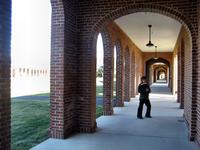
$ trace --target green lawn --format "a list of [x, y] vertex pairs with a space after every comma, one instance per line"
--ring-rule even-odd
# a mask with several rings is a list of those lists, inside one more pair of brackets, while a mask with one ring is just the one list
[[[96, 96], [99, 97], [103, 97], [103, 85], [97, 85], [96, 88]], [[116, 83], [114, 80], [114, 82], [113, 93], [114, 91], [113, 96], [115, 99], [116, 95]]]
[[96, 88], [96, 96], [99, 97], [103, 97], [103, 85], [97, 85]]
[[[19, 98], [15, 98], [15, 100], [12, 100], [11, 108], [12, 108], [11, 120], [12, 136], [12, 150], [26, 150], [40, 143], [46, 139], [48, 138], [48, 132], [50, 121], [49, 108], [50, 104], [48, 100], [23, 100]], [[98, 117], [102, 115], [103, 110], [102, 106], [97, 106], [96, 111], [96, 117]], [[38, 96], [48, 96], [48, 94], [38, 94]]]
[[36, 94], [36, 96], [50, 96], [50, 93], [42, 93], [40, 94]]
[[[48, 100], [41, 99], [35, 100], [26, 100], [18, 98], [14, 98], [12, 101], [11, 106], [12, 111], [11, 114], [11, 122], [12, 142], [12, 150], [26, 150], [40, 143], [48, 138], [50, 119], [49, 111], [50, 103]], [[103, 86], [97, 86], [96, 89], [96, 94], [99, 98], [103, 96]], [[97, 106], [96, 109], [96, 118], [97, 118], [103, 114], [103, 107], [101, 106]], [[43, 94], [39, 94], [33, 96], [49, 96], [49, 93], [45, 93]]]
[[48, 138], [48, 131], [50, 119], [49, 118], [49, 101], [39, 100], [35, 101], [21, 100], [14, 100], [16, 101], [12, 101], [12, 106], [11, 104], [12, 109], [12, 113], [11, 117], [12, 117], [11, 123], [12, 131], [12, 150], [26, 150], [38, 144]]
[[96, 109], [96, 118], [101, 117], [99, 116], [103, 115], [103, 107], [101, 106], [97, 106]]

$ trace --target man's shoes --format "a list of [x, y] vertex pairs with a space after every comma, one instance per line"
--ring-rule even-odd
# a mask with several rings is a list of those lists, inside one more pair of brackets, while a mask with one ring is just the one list
[[143, 117], [137, 116], [138, 119], [143, 119]]
[[144, 116], [147, 118], [152, 118], [152, 116]]

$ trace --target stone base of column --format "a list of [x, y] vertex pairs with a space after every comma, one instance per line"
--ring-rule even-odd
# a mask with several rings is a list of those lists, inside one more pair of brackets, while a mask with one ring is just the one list
[[195, 142], [198, 146], [199, 148], [200, 146], [200, 141], [199, 140], [195, 140]]
[[51, 138], [60, 139], [64, 139], [70, 136], [74, 131], [69, 129], [68, 132], [63, 133], [65, 132], [63, 131], [58, 131], [58, 129], [52, 129], [50, 132], [50, 136]]
[[182, 104], [180, 104], [180, 109], [184, 109], [184, 105]]
[[81, 133], [94, 133], [96, 131], [97, 125], [95, 121], [95, 125], [92, 127], [80, 127], [78, 132]]
[[185, 117], [185, 114], [183, 114], [183, 117], [188, 129], [188, 140], [191, 141], [195, 141], [195, 134], [197, 133], [192, 132], [190, 129], [189, 123]]
[[190, 135], [189, 136], [189, 141], [193, 141], [191, 142], [195, 141], [195, 137]]
[[124, 99], [124, 101], [129, 102], [131, 101], [131, 98], [126, 98], [128, 99]]
[[177, 103], [180, 103], [181, 101], [179, 97], [177, 99]]
[[114, 111], [113, 113], [113, 110], [109, 110], [111, 111], [103, 111], [103, 115], [105, 116], [109, 116], [113, 115]]
[[116, 107], [124, 107], [124, 103], [118, 103], [117, 102]]

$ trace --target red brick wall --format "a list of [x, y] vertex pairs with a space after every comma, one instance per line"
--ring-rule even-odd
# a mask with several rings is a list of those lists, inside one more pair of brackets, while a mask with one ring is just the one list
[[181, 109], [184, 105], [184, 116], [189, 126], [189, 129], [193, 128], [192, 127], [192, 125], [190, 121], [192, 118], [192, 100], [191, 102], [192, 96], [192, 55], [191, 50], [192, 52], [191, 45], [191, 40], [186, 29], [183, 27], [182, 27], [177, 40], [173, 53], [173, 57], [175, 57], [175, 55], [178, 55], [178, 98], [178, 102], [180, 102], [180, 105]]
[[[163, 53], [158, 52], [157, 54], [158, 58], [162, 58], [166, 60], [170, 63], [171, 66], [172, 62], [172, 52], [161, 52]], [[155, 53], [153, 52], [144, 52], [143, 55], [143, 62], [145, 65], [146, 61], [147, 61], [155, 56]]]
[[[199, 69], [198, 70], [198, 81], [197, 79], [198, 84], [196, 85], [198, 85], [197, 100], [197, 107], [198, 105], [197, 112], [197, 140], [200, 147], [200, 91], [199, 93], [200, 89], [200, 69]], [[200, 0], [198, 0], [198, 6], [197, 4], [198, 8], [198, 69], [199, 67], [200, 65]]]
[[[189, 36], [185, 28], [183, 27], [182, 27], [177, 40], [173, 53], [173, 59], [177, 54], [178, 60], [178, 92], [177, 101], [180, 102], [180, 108], [184, 108], [184, 86], [186, 86], [189, 84], [184, 84], [185, 72], [184, 74], [185, 62], [185, 51], [189, 51], [191, 54], [191, 46]], [[191, 70], [188, 74], [192, 74]], [[190, 58], [191, 60], [191, 56], [190, 54]]]
[[[141, 51], [135, 44], [126, 34], [117, 24], [113, 22], [109, 22], [106, 26], [111, 36], [112, 41], [113, 45], [114, 45], [117, 40], [120, 40], [121, 44], [121, 47], [124, 54], [124, 60], [125, 58], [125, 50], [128, 46], [128, 48], [130, 52], [130, 61], [132, 61], [130, 68], [130, 78], [129, 82], [125, 83], [126, 84], [125, 87], [123, 88], [127, 88], [124, 90], [128, 91], [129, 89], [129, 98], [126, 98], [127, 101], [130, 97], [134, 97], [137, 93], [137, 87], [140, 81], [140, 77], [142, 76], [144, 72], [143, 70], [144, 70], [142, 58], [143, 54]], [[127, 85], [128, 83], [130, 84], [128, 85]], [[126, 87], [130, 86], [129, 87], [129, 88]], [[125, 72], [125, 67], [124, 70]]]
[[11, 141], [11, 135], [10, 128], [11, 130], [10, 118], [11, 112], [10, 93], [10, 50], [11, 30], [11, 1], [9, 0], [5, 0], [7, 1], [0, 1], [0, 150], [9, 150], [11, 149], [10, 145]]

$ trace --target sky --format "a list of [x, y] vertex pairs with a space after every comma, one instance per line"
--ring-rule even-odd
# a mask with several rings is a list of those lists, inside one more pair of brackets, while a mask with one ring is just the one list
[[[12, 27], [11, 50], [11, 64], [12, 68], [50, 68], [50, 46], [51, 40], [50, 42], [51, 36], [51, 7], [50, 0], [12, 0]], [[103, 43], [102, 38], [100, 33], [97, 40], [97, 68], [103, 65]]]
[[101, 66], [103, 66], [103, 54], [104, 56], [103, 49], [103, 43], [101, 34], [99, 34], [97, 40], [97, 47], [96, 45], [97, 49], [97, 53], [96, 51], [97, 59], [97, 69]]
[[[97, 40], [97, 53], [96, 51], [97, 57], [97, 68], [100, 68], [98, 67], [103, 66], [103, 55], [104, 55], [103, 51], [104, 51], [103, 47], [103, 43], [101, 34], [99, 34]], [[114, 66], [116, 69], [116, 47], [115, 45], [113, 49], [114, 51]]]
[[51, 14], [51, 7], [50, 0], [13, 0], [12, 3], [12, 27], [11, 50], [11, 66], [14, 67], [28, 67], [32, 68], [36, 67], [43, 68], [48, 68], [50, 65], [50, 48]]

